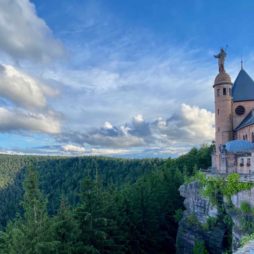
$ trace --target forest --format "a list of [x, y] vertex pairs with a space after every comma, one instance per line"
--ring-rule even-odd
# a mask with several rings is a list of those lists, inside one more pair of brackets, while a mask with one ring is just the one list
[[67, 254], [134, 254], [175, 253], [175, 245], [178, 223], [183, 210], [183, 201], [179, 194], [178, 189], [180, 185], [200, 168], [204, 169], [210, 167], [210, 156], [213, 146], [203, 146], [199, 149], [193, 148], [190, 152], [175, 159], [142, 159], [138, 160], [105, 158], [101, 157], [60, 157], [0, 155], [0, 253], [7, 254], [42, 254], [46, 253]]

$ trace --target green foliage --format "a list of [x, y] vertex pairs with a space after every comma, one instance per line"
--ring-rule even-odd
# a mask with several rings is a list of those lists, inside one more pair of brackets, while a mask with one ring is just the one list
[[205, 224], [202, 225], [202, 227], [206, 230], [211, 230], [215, 225], [216, 227], [217, 221], [218, 223], [218, 218], [216, 217], [208, 217], [208, 218]]
[[193, 226], [201, 226], [201, 225], [198, 219], [197, 220], [197, 216], [193, 213], [191, 214], [187, 217], [187, 219], [189, 224]]
[[231, 196], [241, 191], [250, 189], [254, 186], [253, 183], [249, 182], [241, 182], [240, 179], [240, 175], [236, 173], [232, 173], [230, 174], [225, 178], [218, 176], [206, 176], [204, 172], [198, 171], [191, 179], [191, 181], [197, 180], [201, 185], [202, 189], [202, 194], [207, 197], [208, 197], [212, 204], [217, 205], [219, 205], [219, 201], [223, 196], [227, 198], [229, 204], [231, 204]]
[[250, 205], [247, 201], [243, 201], [240, 206], [241, 211], [244, 213], [251, 213], [252, 211], [252, 209]]
[[183, 215], [183, 210], [181, 209], [177, 209], [175, 212], [174, 218], [176, 222], [178, 222], [182, 219]]
[[241, 246], [243, 246], [247, 243], [252, 240], [254, 240], [254, 233], [253, 233], [251, 234], [250, 234], [246, 236], [244, 236], [241, 240]]
[[19, 218], [14, 222], [9, 224], [5, 233], [2, 233], [0, 248], [0, 253], [10, 254], [14, 253], [33, 254], [53, 253], [57, 245], [57, 241], [53, 240], [53, 233], [51, 229], [51, 225], [46, 211], [46, 202], [41, 193], [38, 186], [38, 180], [37, 173], [31, 168], [29, 168], [27, 174], [26, 178], [24, 182], [24, 187], [25, 191], [22, 206], [24, 210], [24, 218]]
[[208, 254], [208, 251], [206, 250], [204, 241], [198, 240], [196, 240], [195, 243], [193, 250], [193, 254]]
[[[0, 253], [12, 254], [20, 253], [24, 254], [37, 253], [79, 254], [83, 253], [90, 254], [124, 254], [174, 253], [177, 228], [177, 223], [181, 218], [183, 206], [183, 200], [178, 190], [183, 181], [199, 168], [210, 166], [209, 147], [205, 146], [200, 149], [193, 149], [187, 154], [176, 159], [160, 160], [156, 159], [146, 160], [128, 160], [90, 157], [74, 158], [18, 156], [14, 156], [12, 161], [10, 156], [0, 156], [0, 177], [3, 173], [0, 195], [0, 222], [4, 225], [8, 222], [7, 226], [0, 234]], [[40, 185], [36, 171], [30, 168], [24, 181], [25, 168], [29, 165], [37, 168], [40, 176]], [[17, 206], [22, 199], [21, 206]], [[16, 218], [10, 221], [17, 214]]]
[[240, 179], [240, 175], [236, 173], [232, 173], [228, 175], [225, 182], [224, 188], [222, 188], [223, 193], [226, 197], [230, 198], [233, 195], [241, 191], [246, 190], [247, 190], [253, 187], [253, 183], [245, 182], [241, 182]]

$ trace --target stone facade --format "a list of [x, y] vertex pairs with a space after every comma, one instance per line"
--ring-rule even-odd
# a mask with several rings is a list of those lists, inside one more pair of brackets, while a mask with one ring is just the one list
[[[215, 151], [212, 158], [212, 164], [213, 170], [219, 173], [238, 172], [243, 174], [247, 174], [254, 171], [254, 164], [252, 164], [253, 159], [246, 158], [245, 153], [247, 152], [253, 156], [254, 146], [249, 148], [248, 152], [246, 149], [241, 150], [241, 147], [232, 151], [226, 149], [226, 144], [233, 140], [242, 140], [254, 143], [254, 82], [246, 72], [242, 68], [240, 71], [234, 83], [232, 84], [230, 76], [226, 73], [224, 65], [221, 67], [222, 62], [220, 60], [219, 68], [219, 72], [215, 79], [213, 87], [214, 88], [215, 108]], [[251, 163], [244, 163], [244, 166], [238, 167], [240, 161], [245, 161], [245, 159]]]

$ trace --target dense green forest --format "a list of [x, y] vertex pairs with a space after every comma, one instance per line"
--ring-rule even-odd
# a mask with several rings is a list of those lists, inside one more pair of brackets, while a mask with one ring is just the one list
[[19, 253], [25, 254], [58, 253], [64, 254], [127, 253], [131, 254], [146, 253], [174, 253], [177, 228], [177, 221], [181, 216], [181, 209], [183, 209], [183, 201], [179, 194], [178, 189], [186, 177], [191, 176], [196, 169], [209, 167], [212, 147], [205, 146], [200, 149], [193, 148], [189, 153], [178, 158], [165, 160], [157, 159], [131, 160], [94, 157], [82, 157], [74, 158], [0, 155], [0, 221], [2, 229], [0, 236], [0, 253], [10, 254]]

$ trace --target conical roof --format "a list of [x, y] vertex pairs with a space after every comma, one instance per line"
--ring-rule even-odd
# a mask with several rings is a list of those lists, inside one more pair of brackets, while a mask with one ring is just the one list
[[254, 100], [254, 82], [244, 69], [241, 69], [233, 85], [232, 92], [233, 102], [242, 101]]

